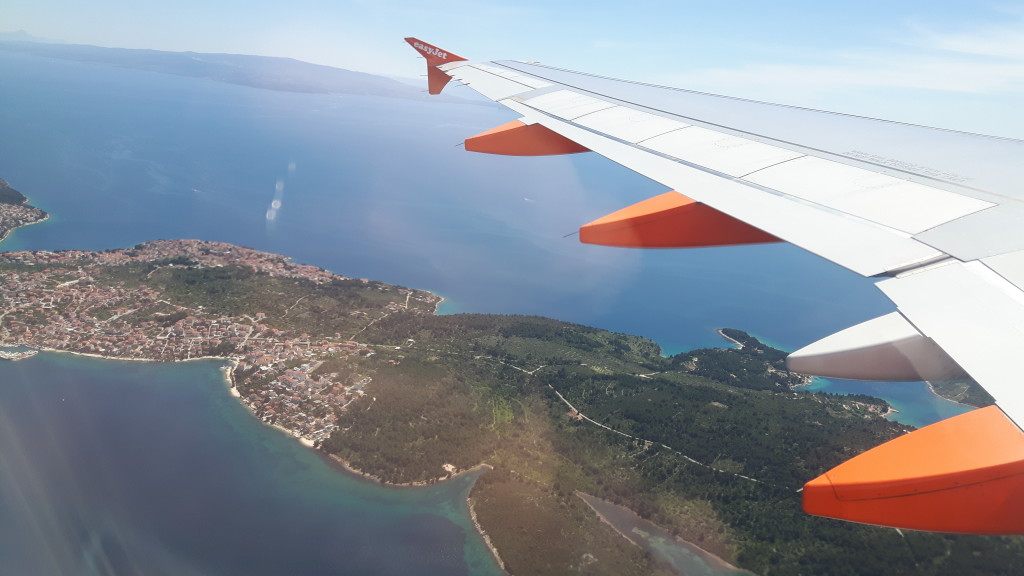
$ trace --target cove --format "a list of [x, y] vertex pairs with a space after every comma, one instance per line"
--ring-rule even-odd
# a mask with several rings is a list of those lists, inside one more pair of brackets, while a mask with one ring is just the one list
[[640, 517], [629, 509], [577, 491], [576, 495], [589, 505], [601, 519], [634, 544], [649, 552], [655, 559], [668, 565], [681, 574], [688, 576], [747, 576], [753, 573], [732, 566], [720, 558], [692, 544], [677, 538], [662, 528]]

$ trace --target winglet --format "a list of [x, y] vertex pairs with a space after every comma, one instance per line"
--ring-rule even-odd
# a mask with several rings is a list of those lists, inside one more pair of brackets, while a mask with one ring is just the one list
[[440, 94], [445, 85], [452, 79], [449, 76], [439, 69], [438, 66], [452, 62], [461, 61], [465, 61], [466, 59], [427, 43], [412, 37], [408, 37], [404, 40], [424, 56], [427, 62], [428, 82], [428, 92], [431, 94]]

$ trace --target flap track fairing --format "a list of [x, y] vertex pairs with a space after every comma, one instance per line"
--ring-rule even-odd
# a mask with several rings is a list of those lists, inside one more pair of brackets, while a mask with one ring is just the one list
[[526, 124], [518, 119], [469, 138], [465, 139], [465, 148], [469, 151], [500, 155], [523, 156], [539, 156], [558, 155], [588, 152], [588, 149], [540, 124]]
[[580, 227], [580, 242], [610, 246], [648, 248], [689, 248], [779, 242], [778, 238], [702, 203], [689, 198], [675, 191], [671, 191], [620, 210]]
[[884, 381], [950, 380], [968, 377], [966, 373], [949, 355], [930, 338], [923, 335], [897, 311], [837, 332], [789, 355], [787, 365], [791, 371], [825, 377], [859, 380]]
[[803, 509], [810, 514], [870, 524], [942, 532], [989, 534], [1024, 534], [1024, 463], [1024, 432], [996, 406], [990, 406], [944, 420], [897, 438], [845, 462], [806, 484], [803, 490]]

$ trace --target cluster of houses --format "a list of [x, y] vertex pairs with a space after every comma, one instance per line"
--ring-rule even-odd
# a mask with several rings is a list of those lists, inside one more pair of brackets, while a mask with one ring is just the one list
[[0, 203], [0, 239], [4, 238], [13, 229], [35, 223], [44, 220], [47, 216], [45, 212], [37, 208], [22, 204], [16, 204]]
[[[307, 334], [271, 328], [262, 312], [239, 317], [215, 316], [168, 303], [158, 291], [143, 285], [131, 287], [96, 284], [90, 273], [94, 266], [115, 266], [135, 262], [187, 262], [194, 266], [247, 266], [261, 273], [302, 278], [321, 283], [339, 278], [318, 268], [290, 262], [284, 257], [221, 243], [183, 240], [151, 242], [132, 249], [102, 252], [23, 252], [0, 254], [0, 262], [21, 264], [0, 275], [0, 345], [23, 345], [124, 359], [174, 361], [215, 356], [230, 357], [236, 364], [233, 374], [255, 379], [259, 386], [243, 386], [247, 393], [243, 401], [260, 419], [287, 429], [311, 443], [323, 442], [338, 426], [338, 414], [362, 395], [369, 378], [353, 382], [337, 382], [337, 374], [315, 374], [325, 358], [341, 358], [373, 352], [366, 346], [337, 334], [332, 338], [314, 338]], [[394, 302], [385, 309], [389, 313], [404, 306]]]
[[134, 263], [188, 262], [196, 267], [242, 266], [267, 275], [302, 278], [318, 283], [328, 282], [342, 277], [318, 267], [293, 262], [286, 257], [226, 243], [188, 239], [178, 240], [160, 240], [143, 243], [131, 249], [100, 251], [96, 252], [72, 250], [56, 252], [43, 251], [5, 253], [0, 261], [15, 262], [32, 265], [63, 264], [97, 264], [103, 266], [114, 266]]
[[335, 381], [335, 374], [313, 375], [321, 362], [311, 362], [277, 373], [269, 383], [259, 386], [258, 391], [243, 397], [243, 401], [257, 417], [264, 421], [284, 428], [315, 445], [324, 442], [338, 427], [338, 412], [347, 409], [348, 404], [364, 395], [362, 388], [372, 380], [368, 376], [354, 384], [348, 385]]

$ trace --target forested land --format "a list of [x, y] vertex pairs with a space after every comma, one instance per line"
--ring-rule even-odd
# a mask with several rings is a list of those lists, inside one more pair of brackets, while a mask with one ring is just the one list
[[801, 511], [798, 490], [804, 482], [858, 453], [903, 433], [908, 428], [881, 418], [889, 407], [880, 399], [801, 392], [802, 378], [784, 370], [784, 355], [739, 331], [727, 331], [743, 348], [696, 350], [665, 359], [652, 341], [542, 318], [486, 315], [414, 316], [393, 315], [374, 325], [360, 336], [383, 352], [360, 360], [360, 370], [374, 375], [373, 402], [347, 413], [342, 428], [322, 446], [360, 469], [394, 483], [436, 479], [447, 462], [463, 470], [484, 461], [495, 468], [481, 477], [472, 495], [478, 516], [513, 574], [641, 574], [655, 569], [649, 558], [639, 561], [624, 539], [605, 541], [600, 535], [608, 530], [574, 494], [579, 490], [626, 506], [682, 537], [758, 574], [1008, 574], [1024, 572], [1024, 546], [1020, 539], [926, 534], [871, 527], [808, 516]]
[[11, 187], [7, 181], [0, 179], [0, 204], [14, 204], [19, 205], [24, 203], [27, 201], [27, 197], [20, 192]]

